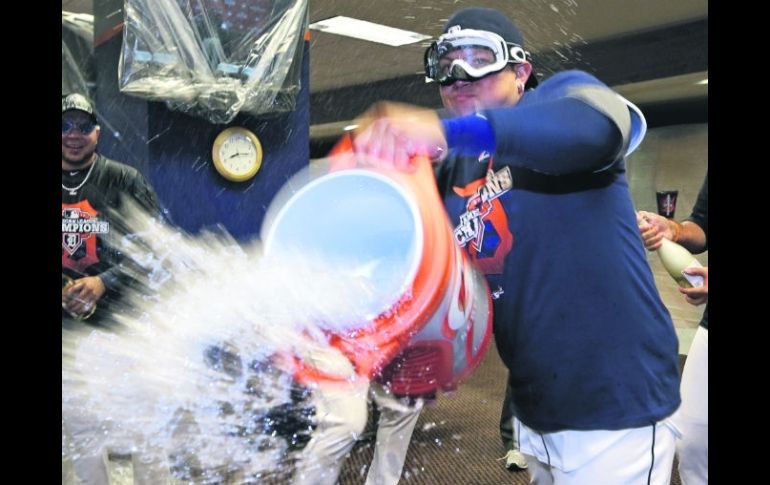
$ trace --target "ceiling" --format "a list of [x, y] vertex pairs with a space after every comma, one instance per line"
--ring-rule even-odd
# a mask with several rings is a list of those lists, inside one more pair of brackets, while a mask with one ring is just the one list
[[[445, 21], [455, 10], [470, 6], [492, 7], [504, 12], [515, 21], [523, 33], [537, 72], [541, 78], [564, 68], [580, 68], [591, 72], [654, 116], [651, 125], [675, 122], [707, 122], [708, 84], [695, 84], [708, 75], [708, 0], [356, 0], [310, 0], [310, 23], [342, 15], [437, 37]], [[310, 54], [311, 136], [334, 136], [345, 123], [377, 99], [392, 99], [434, 107], [440, 106], [436, 85], [425, 84], [422, 72], [422, 57], [427, 41], [400, 47], [393, 47], [311, 30]], [[91, 14], [93, 0], [62, 0], [62, 10]]]
[[[517, 23], [524, 35], [527, 49], [534, 54], [556, 48], [566, 56], [570, 55], [570, 46], [690, 21], [708, 16], [707, 0], [492, 0], [389, 0], [385, 1], [337, 0], [310, 1], [310, 23], [339, 15], [343, 15], [429, 35], [433, 37], [440, 35], [444, 23], [454, 11], [471, 6], [493, 7], [505, 13]], [[399, 47], [390, 47], [312, 30], [311, 49], [311, 90], [323, 90], [369, 82], [422, 72], [423, 51], [430, 41]]]

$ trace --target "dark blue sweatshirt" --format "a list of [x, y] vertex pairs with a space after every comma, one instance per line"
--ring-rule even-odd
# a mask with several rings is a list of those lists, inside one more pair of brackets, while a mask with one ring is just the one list
[[438, 187], [455, 230], [455, 240], [486, 274], [494, 297], [494, 333], [501, 358], [510, 371], [515, 415], [527, 426], [540, 431], [620, 429], [644, 426], [668, 416], [679, 406], [678, 345], [671, 317], [659, 297], [640, 237], [624, 168], [624, 156], [636, 147], [645, 133], [644, 121], [635, 108], [595, 78], [578, 70], [559, 73], [524, 95], [516, 106], [480, 112], [493, 136], [464, 137], [463, 123], [475, 123], [473, 117], [447, 122], [450, 157], [437, 167]]

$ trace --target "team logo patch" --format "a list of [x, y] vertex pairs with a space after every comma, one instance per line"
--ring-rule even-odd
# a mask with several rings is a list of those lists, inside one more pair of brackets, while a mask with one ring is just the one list
[[505, 257], [512, 248], [513, 238], [509, 228], [507, 216], [502, 205], [498, 199], [513, 188], [513, 182], [510, 167], [505, 167], [495, 173], [490, 169], [484, 179], [475, 181], [462, 188], [453, 189], [458, 195], [468, 197], [465, 212], [460, 215], [458, 224], [454, 229], [454, 237], [457, 244], [466, 251], [471, 260], [476, 262], [478, 267], [486, 274], [498, 274], [502, 272]]
[[72, 204], [62, 204], [62, 266], [78, 271], [82, 271], [87, 267], [99, 261], [96, 249], [96, 239], [98, 235], [109, 233], [109, 222], [98, 218], [98, 213], [87, 200]]

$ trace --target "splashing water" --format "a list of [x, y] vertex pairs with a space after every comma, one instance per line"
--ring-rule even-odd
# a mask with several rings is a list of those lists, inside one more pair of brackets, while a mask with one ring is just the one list
[[[313, 428], [309, 389], [296, 383], [286, 362], [290, 356], [308, 357], [319, 351], [337, 352], [327, 345], [326, 331], [346, 332], [366, 324], [374, 289], [363, 271], [354, 276], [300, 254], [279, 261], [264, 256], [258, 243], [241, 246], [222, 230], [193, 237], [170, 228], [134, 209], [125, 220], [132, 236], [121, 238], [121, 250], [139, 266], [133, 275], [143, 290], [130, 290], [126, 299], [133, 311], [111, 314], [107, 330], [85, 326], [62, 330], [62, 384], [63, 454], [75, 459], [96, 454], [105, 446], [161, 464], [167, 459], [177, 478], [217, 484], [237, 471], [244, 481], [286, 476], [292, 453], [305, 445]], [[324, 369], [341, 375], [353, 374], [349, 361], [339, 354], [337, 368]]]

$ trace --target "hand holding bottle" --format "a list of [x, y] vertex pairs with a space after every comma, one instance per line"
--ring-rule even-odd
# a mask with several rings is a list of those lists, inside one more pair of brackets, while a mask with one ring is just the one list
[[92, 316], [96, 309], [96, 302], [103, 296], [106, 291], [104, 284], [99, 276], [88, 276], [75, 280], [62, 273], [62, 308], [68, 312], [72, 317], [80, 320], [84, 320]]
[[[690, 271], [703, 269], [701, 263], [685, 248], [675, 242], [677, 233], [674, 229], [676, 224], [659, 215], [644, 211], [637, 211], [637, 221], [644, 244], [648, 250], [657, 252], [664, 267], [680, 286], [680, 292], [682, 288], [700, 287], [704, 285], [704, 276], [698, 271]], [[700, 296], [693, 295], [693, 301], [700, 300]], [[694, 303], [688, 299], [691, 304], [701, 304]]]
[[668, 220], [664, 217], [654, 213], [646, 211], [637, 211], [637, 221], [644, 244], [646, 249], [653, 251], [658, 249], [662, 243], [662, 239], [674, 240], [674, 234]]
[[684, 295], [687, 302], [693, 305], [701, 305], [707, 302], [708, 298], [708, 267], [692, 267], [684, 270], [685, 274], [693, 276], [699, 276], [703, 282], [701, 286], [689, 288], [679, 288], [680, 293]]

